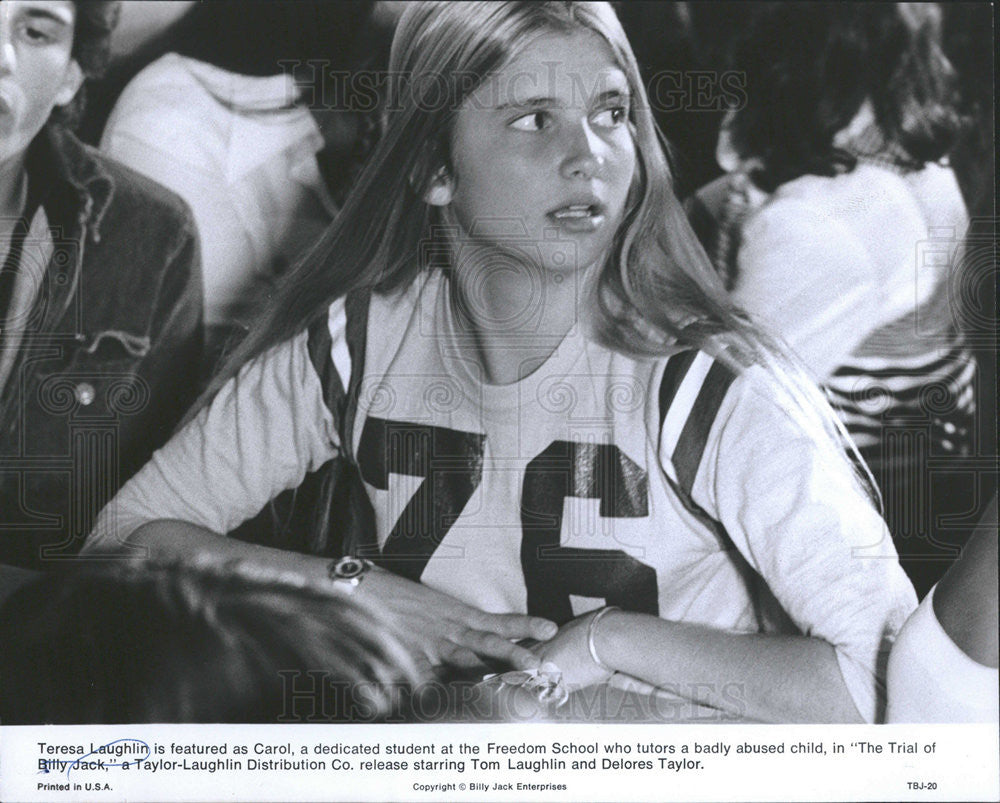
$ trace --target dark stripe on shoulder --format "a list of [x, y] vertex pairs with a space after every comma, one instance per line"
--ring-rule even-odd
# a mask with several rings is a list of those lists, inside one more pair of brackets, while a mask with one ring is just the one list
[[333, 415], [336, 421], [339, 421], [341, 402], [346, 391], [332, 359], [332, 339], [329, 331], [328, 318], [329, 312], [325, 310], [308, 327], [308, 351], [310, 359], [322, 385], [324, 402]]
[[682, 431], [671, 459], [677, 474], [679, 483], [684, 490], [690, 493], [707, 441], [710, 430], [729, 387], [735, 378], [735, 374], [729, 367], [715, 360], [707, 374]]
[[352, 462], [354, 461], [353, 448], [353, 434], [358, 401], [361, 385], [364, 375], [364, 359], [366, 351], [368, 321], [371, 298], [371, 290], [364, 289], [350, 292], [345, 299], [345, 308], [346, 320], [345, 335], [351, 361], [351, 374], [344, 400], [344, 407], [342, 413], [343, 426], [341, 432], [344, 451]]
[[682, 382], [698, 353], [697, 350], [691, 349], [672, 356], [667, 360], [661, 380], [659, 390], [659, 429], [662, 430], [666, 415]]

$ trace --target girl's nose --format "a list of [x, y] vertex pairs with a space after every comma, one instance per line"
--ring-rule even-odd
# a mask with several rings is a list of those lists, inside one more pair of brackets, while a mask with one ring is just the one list
[[0, 5], [0, 73], [10, 73], [15, 65], [16, 54], [10, 28], [9, 14], [5, 8], [6, 4]]
[[568, 179], [590, 179], [597, 175], [603, 168], [605, 159], [602, 153], [603, 142], [599, 136], [593, 132], [585, 120], [574, 131], [568, 143], [568, 148], [561, 166], [561, 174]]
[[7, 74], [12, 72], [15, 62], [15, 53], [13, 45], [9, 40], [9, 38], [5, 37], [0, 34], [0, 74]]

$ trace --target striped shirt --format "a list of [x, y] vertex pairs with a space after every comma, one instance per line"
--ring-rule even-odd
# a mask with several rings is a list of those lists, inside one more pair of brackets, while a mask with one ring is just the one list
[[[734, 275], [730, 276], [734, 299], [764, 325], [785, 339], [823, 386], [867, 460], [874, 467], [891, 458], [893, 433], [904, 430], [929, 439], [932, 451], [942, 454], [969, 454], [973, 433], [975, 363], [958, 327], [964, 237], [968, 219], [954, 175], [948, 167], [932, 163], [921, 170], [903, 171], [864, 157], [853, 171], [833, 177], [804, 176], [779, 187], [773, 195], [748, 197], [752, 207], [731, 218], [740, 229], [727, 237], [738, 245]], [[746, 197], [738, 180], [733, 192]], [[708, 187], [700, 197], [711, 197]]]

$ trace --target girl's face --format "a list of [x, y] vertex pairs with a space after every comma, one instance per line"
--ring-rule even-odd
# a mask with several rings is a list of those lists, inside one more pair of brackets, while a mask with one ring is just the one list
[[584, 269], [604, 259], [622, 219], [636, 167], [636, 151], [628, 121], [630, 94], [627, 80], [606, 42], [594, 32], [580, 29], [571, 33], [541, 35], [465, 100], [456, 115], [451, 144], [453, 173], [428, 194], [429, 202], [448, 201], [465, 235], [480, 244], [509, 245], [517, 252], [533, 256], [546, 271], [569, 272]]

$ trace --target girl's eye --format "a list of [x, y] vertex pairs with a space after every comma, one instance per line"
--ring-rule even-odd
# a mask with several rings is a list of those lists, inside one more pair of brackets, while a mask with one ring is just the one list
[[45, 44], [55, 41], [55, 36], [50, 32], [45, 30], [41, 27], [36, 25], [26, 25], [22, 27], [22, 36], [29, 44]]
[[509, 124], [513, 129], [524, 131], [539, 131], [546, 127], [547, 121], [547, 115], [543, 112], [532, 112], [516, 119]]
[[609, 128], [617, 127], [624, 124], [627, 120], [628, 109], [622, 105], [599, 111], [594, 118], [594, 123], [599, 126]]

